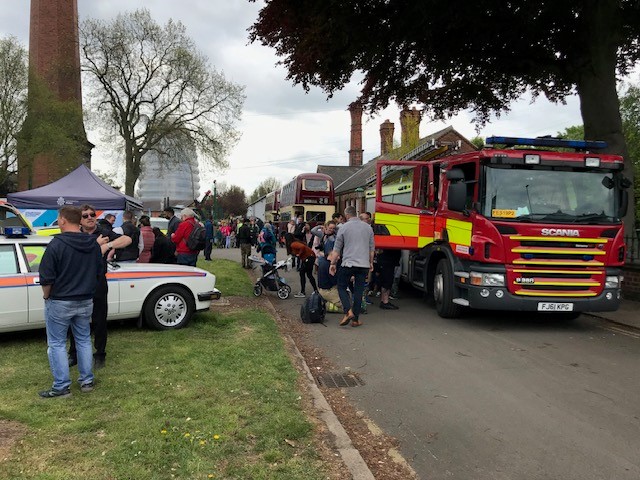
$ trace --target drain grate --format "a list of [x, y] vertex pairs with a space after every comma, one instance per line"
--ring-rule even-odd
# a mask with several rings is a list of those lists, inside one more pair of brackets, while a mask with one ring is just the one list
[[363, 386], [364, 382], [360, 378], [353, 374], [329, 373], [317, 375], [317, 380], [320, 385], [329, 388], [337, 388], [350, 387]]

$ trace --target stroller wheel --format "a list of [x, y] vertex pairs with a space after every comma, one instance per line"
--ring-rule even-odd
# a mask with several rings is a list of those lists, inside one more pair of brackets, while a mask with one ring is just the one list
[[262, 286], [260, 283], [256, 283], [254, 286], [253, 291], [254, 296], [258, 297], [262, 294], [263, 290]]
[[289, 296], [291, 292], [291, 287], [288, 285], [281, 285], [278, 289], [277, 294], [280, 299], [287, 299]]

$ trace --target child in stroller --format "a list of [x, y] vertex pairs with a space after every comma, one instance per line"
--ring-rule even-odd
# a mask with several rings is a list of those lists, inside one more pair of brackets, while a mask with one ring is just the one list
[[290, 268], [290, 262], [283, 260], [275, 263], [276, 251], [274, 247], [270, 245], [266, 245], [261, 248], [262, 259], [256, 256], [249, 257], [252, 262], [261, 264], [262, 274], [258, 279], [254, 285], [253, 293], [257, 297], [261, 295], [265, 289], [268, 291], [276, 291], [279, 299], [287, 299], [291, 292], [291, 287], [287, 284], [286, 279], [279, 274], [279, 270]]

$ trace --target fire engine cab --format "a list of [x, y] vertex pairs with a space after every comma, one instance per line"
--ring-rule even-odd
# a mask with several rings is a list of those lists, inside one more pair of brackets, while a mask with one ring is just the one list
[[466, 307], [478, 309], [551, 312], [564, 317], [574, 317], [585, 311], [612, 311], [618, 309], [625, 252], [622, 218], [627, 210], [629, 181], [622, 176], [623, 160], [620, 156], [596, 153], [607, 147], [604, 142], [572, 141], [544, 138], [489, 137], [483, 150], [444, 157], [429, 161], [380, 161], [377, 166], [374, 228], [376, 249], [402, 249], [402, 279], [424, 292], [442, 317], [457, 317]]

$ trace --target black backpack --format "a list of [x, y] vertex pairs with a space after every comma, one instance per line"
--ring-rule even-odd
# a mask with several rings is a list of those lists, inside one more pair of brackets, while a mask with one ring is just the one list
[[206, 232], [205, 228], [198, 223], [195, 223], [193, 228], [186, 241], [186, 247], [193, 251], [197, 250], [199, 251], [204, 249], [206, 244]]
[[324, 323], [326, 311], [326, 301], [316, 290], [310, 296], [305, 299], [305, 301], [301, 307], [301, 316], [302, 322], [307, 324], [312, 323]]

